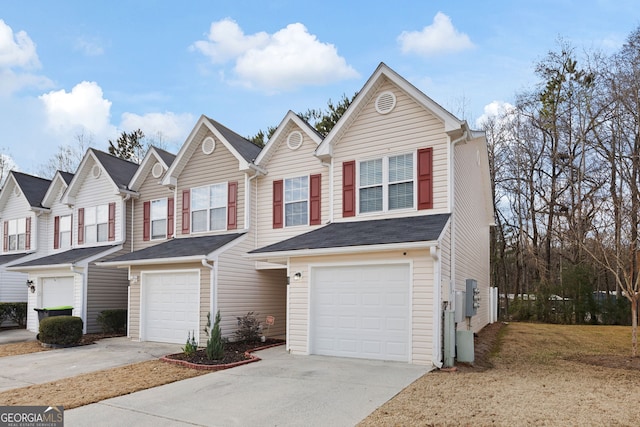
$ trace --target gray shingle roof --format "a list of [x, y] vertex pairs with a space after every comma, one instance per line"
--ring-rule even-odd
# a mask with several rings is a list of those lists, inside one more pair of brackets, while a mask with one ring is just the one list
[[238, 152], [246, 161], [251, 162], [256, 159], [261, 150], [261, 148], [214, 120], [208, 117], [207, 118], [220, 132], [224, 137]]
[[4, 255], [0, 256], [0, 265], [4, 265], [15, 260], [26, 256], [28, 254], [22, 253], [18, 253], [20, 254], [12, 254]]
[[205, 256], [214, 251], [231, 242], [245, 233], [234, 233], [230, 234], [184, 238], [177, 238], [133, 252], [125, 254], [109, 260], [109, 262], [119, 263], [123, 262], [160, 259]]
[[131, 179], [137, 170], [138, 166], [136, 163], [131, 162], [92, 148], [91, 149], [116, 185], [121, 189], [128, 189], [128, 185]]
[[68, 186], [75, 175], [72, 173], [67, 172], [63, 171], [58, 171], [63, 179]]
[[449, 214], [432, 215], [352, 222], [334, 223], [298, 236], [261, 248], [252, 251], [249, 253], [264, 253], [345, 247], [417, 242], [425, 242], [437, 240], [449, 218]]
[[30, 206], [35, 207], [42, 207], [42, 201], [51, 183], [50, 180], [30, 175], [15, 171], [11, 171], [17, 183], [28, 201]]
[[72, 264], [83, 260], [114, 248], [116, 246], [96, 246], [98, 247], [78, 248], [43, 257], [23, 263], [13, 265], [12, 267], [28, 267], [45, 266], [63, 264]]
[[154, 148], [157, 153], [166, 164], [169, 168], [171, 166], [176, 157], [176, 155], [171, 153], [167, 151], [154, 146], [153, 148]]

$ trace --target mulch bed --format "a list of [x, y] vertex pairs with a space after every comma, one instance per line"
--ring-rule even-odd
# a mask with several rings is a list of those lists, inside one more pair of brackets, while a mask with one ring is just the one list
[[224, 346], [224, 354], [222, 358], [214, 360], [207, 358], [205, 349], [198, 349], [194, 355], [188, 355], [183, 352], [172, 354], [165, 356], [160, 359], [165, 362], [173, 363], [197, 369], [218, 370], [225, 369], [254, 361], [261, 360], [257, 357], [250, 354], [253, 352], [284, 344], [284, 340], [268, 339], [264, 342], [253, 343], [241, 342], [227, 342]]

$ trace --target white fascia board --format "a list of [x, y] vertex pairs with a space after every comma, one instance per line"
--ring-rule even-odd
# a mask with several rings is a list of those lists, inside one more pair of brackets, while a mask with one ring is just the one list
[[194, 255], [196, 256], [161, 258], [157, 258], [137, 260], [121, 261], [111, 261], [97, 262], [96, 265], [108, 267], [126, 267], [130, 266], [153, 265], [175, 264], [180, 263], [200, 262], [204, 259], [208, 259], [206, 255]]
[[438, 241], [424, 241], [420, 242], [416, 242], [372, 245], [323, 248], [285, 251], [275, 252], [266, 252], [243, 255], [250, 259], [258, 261], [269, 259], [278, 259], [302, 257], [325, 255], [342, 255], [363, 253], [384, 252], [400, 250], [421, 249], [426, 249], [438, 245]]

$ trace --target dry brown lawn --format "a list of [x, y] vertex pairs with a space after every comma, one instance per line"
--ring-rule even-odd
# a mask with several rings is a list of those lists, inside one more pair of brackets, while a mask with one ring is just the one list
[[[468, 425], [523, 426], [527, 425], [545, 426], [640, 425], [640, 358], [630, 359], [630, 327], [572, 326], [512, 323], [505, 326], [497, 324], [485, 328], [476, 340], [476, 361], [473, 366], [460, 365], [455, 372], [436, 371], [423, 376], [364, 420], [359, 426], [439, 426]], [[71, 408], [207, 373], [157, 361], [148, 361], [127, 366], [7, 391], [0, 393], [0, 405], [61, 405]], [[0, 345], [0, 355], [41, 350], [33, 343]]]
[[[631, 331], [629, 327], [595, 326], [576, 326], [512, 323], [497, 330], [499, 324], [481, 332], [476, 350], [489, 350], [477, 357], [478, 367], [461, 366], [456, 372], [434, 372], [423, 376], [365, 419], [359, 426], [404, 426], [408, 425], [441, 426], [455, 425], [496, 426], [640, 426], [640, 358], [630, 358], [631, 344]], [[495, 336], [495, 345], [486, 345]]]

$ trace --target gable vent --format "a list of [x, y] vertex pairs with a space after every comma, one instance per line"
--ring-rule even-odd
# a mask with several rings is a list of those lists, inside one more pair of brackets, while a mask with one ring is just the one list
[[287, 139], [287, 145], [291, 150], [295, 150], [297, 149], [302, 145], [303, 139], [302, 133], [298, 131], [294, 131], [289, 134], [289, 135]]
[[95, 164], [92, 168], [91, 173], [94, 178], [99, 178], [101, 174], [101, 170], [100, 166], [96, 165]]
[[216, 145], [215, 141], [212, 137], [209, 137], [205, 138], [202, 144], [202, 152], [206, 155], [212, 154], [215, 149], [215, 145]]
[[396, 98], [394, 94], [388, 90], [384, 92], [380, 93], [376, 99], [375, 104], [376, 111], [381, 114], [387, 114], [391, 112], [394, 108], [396, 104]]
[[155, 178], [160, 178], [162, 175], [164, 170], [162, 166], [159, 162], [156, 162], [153, 167], [152, 170], [152, 176]]

